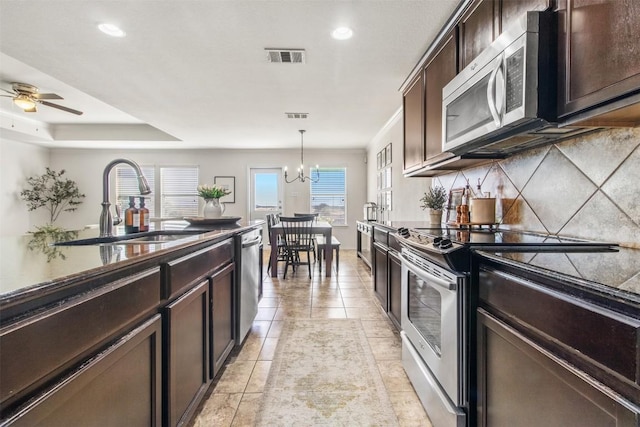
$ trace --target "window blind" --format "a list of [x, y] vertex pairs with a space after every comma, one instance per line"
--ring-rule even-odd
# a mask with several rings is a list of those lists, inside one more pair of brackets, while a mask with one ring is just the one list
[[[116, 203], [121, 207], [122, 211], [129, 207], [129, 196], [135, 196], [135, 205], [139, 208], [139, 202], [140, 192], [136, 173], [130, 166], [116, 166]], [[151, 189], [155, 189], [155, 168], [152, 166], [141, 166], [143, 174], [147, 180]], [[145, 195], [145, 207], [149, 209], [149, 217], [155, 217], [155, 191], [148, 195]]]
[[198, 198], [197, 191], [199, 171], [197, 167], [161, 167], [161, 217], [168, 217], [198, 216]]
[[[317, 183], [311, 182], [310, 192], [311, 196], [311, 212], [319, 214], [318, 219], [330, 222], [334, 225], [342, 225], [346, 224], [346, 168], [318, 168], [320, 178]], [[315, 176], [316, 168], [312, 168], [311, 172], [311, 176]]]

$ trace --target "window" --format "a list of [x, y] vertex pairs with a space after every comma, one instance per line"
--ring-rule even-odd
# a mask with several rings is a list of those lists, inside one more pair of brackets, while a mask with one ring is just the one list
[[[139, 202], [140, 192], [136, 173], [133, 168], [126, 166], [116, 166], [116, 202], [123, 211], [129, 207], [129, 196], [135, 196], [135, 204], [139, 207]], [[149, 218], [155, 217], [155, 198], [156, 200], [155, 183], [154, 174], [155, 168], [152, 166], [141, 166], [142, 171], [152, 190], [151, 194], [145, 196], [145, 206], [149, 211]]]
[[[311, 212], [319, 214], [319, 219], [330, 222], [334, 225], [346, 225], [346, 168], [318, 168], [320, 178], [317, 183], [311, 182]], [[311, 171], [311, 176], [315, 176], [315, 167]]]
[[[190, 166], [186, 167], [165, 167], [141, 166], [142, 170], [153, 192], [145, 197], [145, 205], [149, 210], [150, 218], [163, 217], [161, 218], [192, 216], [198, 216], [199, 209], [197, 191], [199, 168]], [[117, 166], [116, 171], [116, 190], [117, 202], [124, 211], [129, 205], [129, 196], [136, 196], [136, 206], [139, 206], [138, 197], [140, 197], [136, 175], [133, 169], [127, 166]]]
[[198, 167], [160, 167], [161, 177], [161, 217], [165, 218], [170, 217], [179, 217], [188, 216], [197, 217], [199, 212], [197, 191], [198, 181]]

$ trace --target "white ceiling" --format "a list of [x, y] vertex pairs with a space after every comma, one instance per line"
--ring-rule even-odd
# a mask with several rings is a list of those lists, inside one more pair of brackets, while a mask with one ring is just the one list
[[[3, 131], [19, 122], [24, 127], [47, 127], [48, 135], [43, 139], [48, 146], [110, 148], [283, 148], [300, 147], [299, 128], [308, 130], [303, 139], [307, 148], [363, 148], [402, 105], [400, 87], [460, 0], [128, 0], [0, 0], [0, 87], [9, 89], [12, 81], [34, 84], [43, 92], [54, 92], [65, 99], [53, 102], [85, 112], [81, 117], [40, 105], [37, 113], [25, 113], [14, 106], [9, 98], [0, 98]], [[306, 64], [274, 64], [266, 62], [265, 48], [305, 48]], [[110, 38], [97, 30], [97, 23], [111, 22], [127, 32], [126, 38]], [[355, 31], [352, 40], [336, 41], [329, 34], [337, 26], [349, 26]], [[286, 119], [285, 112], [309, 112], [309, 119]]]

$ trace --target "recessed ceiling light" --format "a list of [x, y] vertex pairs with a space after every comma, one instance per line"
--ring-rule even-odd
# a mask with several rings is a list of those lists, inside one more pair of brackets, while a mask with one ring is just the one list
[[334, 30], [331, 34], [334, 39], [340, 40], [344, 40], [352, 38], [353, 32], [350, 28], [346, 27], [339, 27]]
[[127, 34], [124, 31], [117, 26], [113, 24], [106, 23], [102, 23], [98, 25], [98, 27], [102, 32], [110, 36], [115, 37], [123, 37]]

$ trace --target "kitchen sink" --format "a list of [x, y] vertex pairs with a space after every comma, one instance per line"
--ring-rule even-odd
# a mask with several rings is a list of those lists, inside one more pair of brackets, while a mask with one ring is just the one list
[[86, 245], [137, 244], [159, 244], [177, 240], [202, 233], [202, 231], [186, 230], [163, 230], [161, 231], [156, 231], [139, 233], [124, 235], [105, 237], [99, 237], [58, 242], [53, 244], [55, 246], [82, 246]]

